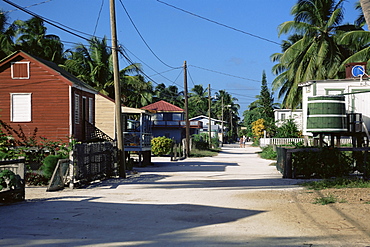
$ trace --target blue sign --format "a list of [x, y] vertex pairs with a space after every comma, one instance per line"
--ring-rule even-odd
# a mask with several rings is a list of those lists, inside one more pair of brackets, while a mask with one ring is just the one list
[[352, 67], [352, 76], [356, 77], [363, 76], [365, 74], [365, 70], [364, 66], [360, 65], [356, 65]]

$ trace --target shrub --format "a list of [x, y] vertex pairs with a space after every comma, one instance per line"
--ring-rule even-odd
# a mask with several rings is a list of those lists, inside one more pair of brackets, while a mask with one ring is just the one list
[[169, 153], [171, 149], [172, 143], [172, 139], [163, 136], [161, 137], [157, 137], [152, 139], [151, 141], [152, 153], [157, 156], [165, 155]]
[[15, 174], [14, 172], [7, 169], [4, 170], [0, 172], [0, 191], [4, 189], [16, 189], [21, 188], [21, 180], [20, 176]]
[[40, 169], [43, 171], [44, 176], [48, 179], [50, 179], [51, 178], [56, 166], [59, 159], [67, 158], [66, 156], [62, 155], [50, 155], [46, 157], [45, 157], [43, 161], [43, 164]]
[[262, 148], [262, 152], [260, 153], [260, 157], [264, 159], [271, 159], [276, 160], [277, 158], [277, 153], [278, 152], [274, 151], [273, 146], [269, 145], [270, 146], [264, 147]]
[[293, 153], [292, 157], [293, 161], [293, 169], [297, 176], [302, 176], [306, 178], [316, 177], [319, 178], [342, 177], [348, 175], [353, 169], [353, 160], [348, 156], [344, 153], [335, 148], [326, 147], [317, 152], [309, 151], [309, 150], [301, 152]]
[[38, 186], [47, 185], [48, 183], [48, 177], [47, 179], [44, 175], [34, 172], [27, 172], [25, 178], [25, 182], [27, 185], [31, 185]]

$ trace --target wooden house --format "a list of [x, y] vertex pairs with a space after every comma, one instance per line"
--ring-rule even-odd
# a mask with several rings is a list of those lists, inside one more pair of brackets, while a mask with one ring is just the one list
[[[122, 106], [121, 111], [123, 115], [123, 126], [125, 151], [150, 151], [151, 149], [150, 143], [152, 134], [151, 127], [151, 119], [152, 113], [146, 110]], [[95, 124], [97, 128], [109, 136], [112, 140], [116, 139], [115, 116], [115, 101], [107, 96], [103, 95], [99, 93], [96, 96], [95, 106], [96, 112]]]
[[94, 88], [82, 82], [72, 75], [53, 63], [28, 54], [22, 51], [18, 51], [0, 61], [0, 119], [7, 124], [17, 130], [19, 125], [26, 136], [32, 135], [36, 127], [37, 129], [37, 136], [43, 137], [53, 141], [61, 141], [67, 142], [71, 136], [80, 142], [90, 138], [87, 132], [89, 127], [94, 126], [95, 116], [95, 96], [97, 92]]
[[[154, 137], [164, 136], [170, 138], [179, 143], [185, 138], [186, 127], [185, 116], [185, 111], [181, 108], [174, 105], [163, 100], [159, 101], [151, 104], [141, 108], [155, 113], [152, 118], [152, 131]], [[198, 121], [189, 121], [190, 127], [190, 134], [194, 134], [196, 129], [200, 129], [202, 126], [202, 122]]]

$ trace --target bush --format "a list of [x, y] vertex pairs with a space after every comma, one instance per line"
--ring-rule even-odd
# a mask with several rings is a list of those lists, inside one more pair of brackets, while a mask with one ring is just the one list
[[[194, 134], [192, 137], [193, 144], [194, 148], [201, 150], [208, 150], [210, 149], [209, 144], [209, 135], [205, 133], [201, 133], [203, 134]], [[219, 141], [217, 137], [212, 137], [211, 140], [211, 144], [213, 148], [218, 148], [219, 146]]]
[[260, 153], [260, 157], [264, 159], [269, 159], [276, 160], [277, 158], [277, 153], [278, 152], [274, 151], [273, 146], [269, 145], [270, 146], [264, 147], [262, 148], [262, 152]]
[[348, 156], [344, 153], [335, 148], [326, 147], [317, 152], [310, 152], [308, 148], [307, 151], [301, 152], [293, 153], [292, 158], [294, 172], [296, 173], [296, 176], [300, 176], [305, 178], [309, 178], [313, 177], [320, 178], [341, 177], [349, 175], [353, 168], [353, 160]]
[[171, 150], [172, 143], [172, 139], [163, 136], [161, 137], [157, 137], [152, 139], [151, 141], [152, 153], [157, 156], [165, 155], [169, 153]]
[[20, 176], [15, 174], [13, 171], [6, 169], [0, 172], [0, 191], [4, 189], [8, 189], [8, 190], [21, 188], [21, 180]]
[[59, 159], [62, 159], [67, 158], [66, 156], [62, 155], [50, 155], [46, 157], [45, 157], [43, 161], [43, 164], [40, 169], [43, 171], [44, 176], [48, 179], [50, 179], [51, 178], [56, 166]]
[[49, 179], [44, 176], [44, 175], [34, 172], [27, 172], [25, 178], [25, 183], [28, 185], [40, 186], [47, 185]]

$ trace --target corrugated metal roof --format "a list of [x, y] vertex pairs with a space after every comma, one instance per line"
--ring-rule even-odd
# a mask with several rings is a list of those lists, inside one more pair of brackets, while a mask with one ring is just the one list
[[145, 106], [140, 109], [150, 110], [154, 110], [158, 112], [183, 112], [185, 111], [181, 108], [174, 105], [163, 100], [161, 100], [159, 101], [146, 106]]

